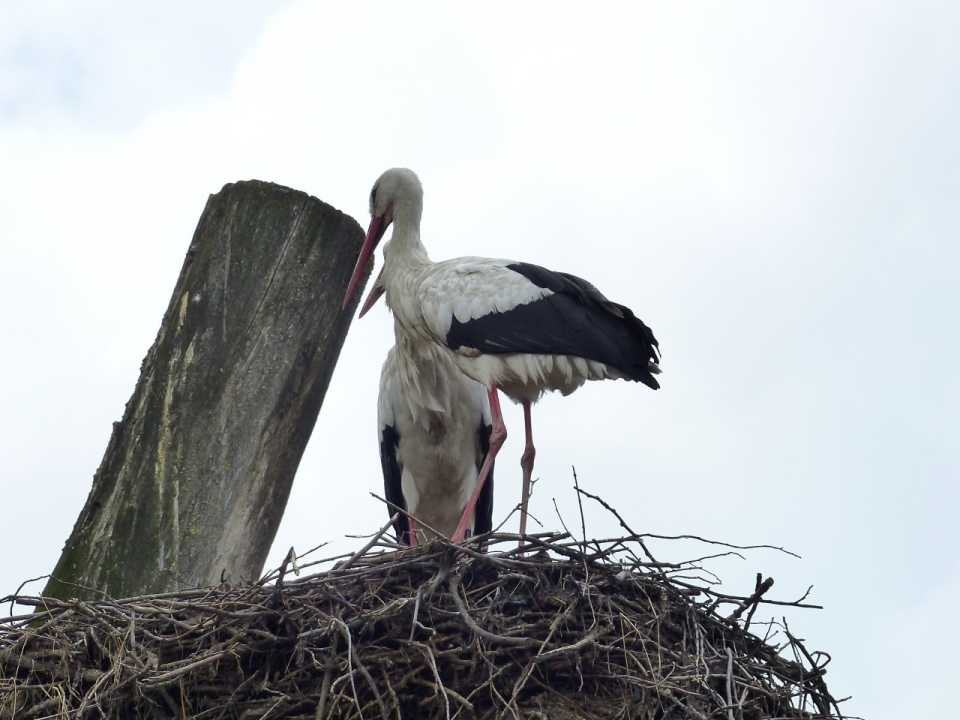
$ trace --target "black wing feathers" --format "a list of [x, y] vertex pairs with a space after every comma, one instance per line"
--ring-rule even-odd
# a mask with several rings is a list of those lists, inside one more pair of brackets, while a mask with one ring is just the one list
[[[401, 472], [397, 458], [399, 435], [393, 426], [385, 425], [382, 431], [382, 439], [380, 445], [380, 455], [384, 479], [385, 499], [392, 505], [387, 508], [390, 517], [399, 509], [407, 510], [402, 490]], [[492, 467], [479, 497], [475, 510], [474, 534], [482, 534], [492, 531], [493, 500], [494, 484], [493, 480], [494, 468]], [[481, 419], [478, 428], [478, 440], [481, 464], [489, 450], [489, 439], [493, 428]], [[409, 544], [409, 518], [402, 513], [393, 525], [399, 541], [404, 544]]]
[[554, 294], [501, 313], [495, 312], [461, 323], [454, 317], [445, 342], [450, 348], [469, 347], [491, 354], [528, 353], [575, 356], [601, 362], [620, 371], [632, 379], [655, 389], [660, 386], [648, 369], [648, 362], [659, 362], [657, 341], [651, 330], [626, 307], [610, 301], [591, 283], [573, 275], [551, 271], [539, 266], [516, 262], [506, 267], [522, 275], [539, 287], [551, 290]]
[[[474, 514], [474, 534], [478, 535], [492, 531], [494, 467], [491, 467], [489, 474], [479, 495]], [[492, 432], [492, 426], [487, 424], [481, 419], [478, 430], [479, 445], [481, 452], [480, 458], [481, 464], [489, 451], [489, 439]]]
[[[397, 458], [397, 451], [399, 440], [399, 436], [395, 428], [389, 424], [382, 428], [382, 437], [380, 445], [380, 454], [384, 479], [385, 499], [393, 505], [387, 507], [390, 518], [397, 512], [397, 508], [407, 510], [402, 490], [401, 472]], [[409, 528], [409, 521], [406, 515], [402, 513], [393, 524], [399, 541], [404, 544], [409, 544], [408, 532]]]

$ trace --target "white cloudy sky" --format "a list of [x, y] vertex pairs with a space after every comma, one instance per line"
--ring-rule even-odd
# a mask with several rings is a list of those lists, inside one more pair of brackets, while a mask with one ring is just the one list
[[[495, 4], [360, 3], [0, 1], [0, 490], [5, 541], [0, 552], [0, 595], [51, 569], [84, 501], [111, 430], [135, 384], [207, 196], [229, 181], [258, 177], [308, 191], [365, 222], [371, 182], [385, 168], [403, 164], [418, 171], [427, 191], [423, 236], [435, 259], [478, 253], [536, 262], [586, 276], [653, 326], [664, 350], [662, 391], [621, 383], [592, 384], [570, 398], [548, 397], [534, 410], [539, 483], [533, 511], [551, 528], [558, 527], [552, 497], [569, 524], [577, 517], [570, 468], [643, 530], [788, 546], [801, 560], [762, 551], [717, 567], [731, 590], [749, 591], [755, 571], [774, 575], [779, 598], [796, 597], [810, 584], [825, 610], [790, 614], [793, 630], [834, 657], [827, 680], [851, 713], [876, 718], [942, 716], [960, 671], [954, 610], [960, 588], [958, 500], [960, 385], [958, 326], [960, 254], [960, 10], [954, 3], [885, 2]], [[367, 493], [381, 489], [375, 432], [375, 397], [380, 364], [391, 341], [390, 318], [382, 307], [351, 330], [269, 563], [293, 545], [299, 550], [377, 528], [386, 513]], [[505, 419], [512, 432], [497, 467], [497, 512], [501, 515], [519, 499], [521, 413], [511, 405]], [[613, 534], [615, 523], [587, 507], [590, 534]], [[688, 550], [661, 546], [674, 559]]]

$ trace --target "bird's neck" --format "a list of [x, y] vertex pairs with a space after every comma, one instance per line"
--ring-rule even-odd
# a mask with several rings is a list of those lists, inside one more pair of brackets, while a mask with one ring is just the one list
[[394, 218], [393, 223], [394, 227], [391, 239], [387, 244], [384, 251], [387, 262], [406, 265], [420, 265], [430, 263], [428, 254], [420, 239], [419, 222], [419, 215], [405, 213], [401, 207]]
[[393, 313], [396, 323], [413, 336], [420, 340], [428, 339], [420, 319], [419, 298], [419, 287], [425, 275], [429, 274], [432, 263], [420, 239], [419, 232], [419, 223], [410, 222], [406, 216], [400, 216], [399, 223], [395, 217], [394, 231], [390, 240], [384, 247], [383, 285], [386, 293], [386, 303]]
[[395, 221], [394, 231], [391, 238], [384, 247], [384, 285], [389, 296], [394, 289], [404, 290], [397, 285], [413, 280], [420, 275], [421, 271], [432, 264], [428, 254], [419, 237], [419, 228], [411, 223], [399, 222]]

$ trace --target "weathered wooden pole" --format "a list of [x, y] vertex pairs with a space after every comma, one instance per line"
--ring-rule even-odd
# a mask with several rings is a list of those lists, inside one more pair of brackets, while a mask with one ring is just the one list
[[363, 230], [355, 220], [303, 192], [252, 180], [227, 185], [207, 202], [157, 337], [144, 362], [136, 389], [114, 430], [91, 491], [44, 593], [57, 598], [135, 595], [258, 577], [280, 522], [296, 470], [309, 438], [361, 292], [347, 311], [340, 311], [342, 300], [363, 239]]

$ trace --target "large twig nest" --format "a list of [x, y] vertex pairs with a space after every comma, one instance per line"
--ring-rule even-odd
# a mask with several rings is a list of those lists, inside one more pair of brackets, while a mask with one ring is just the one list
[[[785, 629], [766, 624], [767, 640], [744, 629], [769, 582], [750, 598], [723, 596], [690, 578], [694, 564], [669, 565], [653, 562], [639, 537], [581, 543], [564, 534], [528, 537], [525, 557], [517, 549], [517, 535], [488, 536], [484, 554], [475, 542], [459, 549], [441, 541], [416, 550], [398, 550], [382, 541], [329, 571], [291, 581], [281, 571], [254, 585], [91, 602], [17, 598], [17, 602], [37, 606], [36, 614], [12, 619], [0, 628], [0, 718], [367, 718], [697, 718], [737, 719], [838, 717], [840, 713], [823, 680], [825, 654], [811, 654]], [[716, 609], [733, 605], [735, 617], [722, 617]]]

